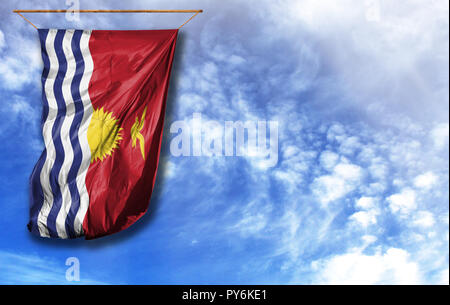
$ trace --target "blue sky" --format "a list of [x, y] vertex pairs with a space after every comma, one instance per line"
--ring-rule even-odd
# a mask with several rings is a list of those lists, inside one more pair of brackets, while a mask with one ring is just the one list
[[[194, 9], [201, 8], [206, 11], [184, 27], [179, 36], [168, 104], [167, 119], [157, 182], [149, 213], [136, 224], [123, 232], [96, 240], [51, 240], [32, 237], [25, 228], [28, 218], [28, 178], [43, 148], [39, 127], [41, 107], [41, 61], [37, 33], [32, 27], [10, 11], [19, 8], [66, 8], [65, 1], [1, 1], [0, 8], [0, 140], [2, 144], [0, 166], [0, 283], [65, 283], [66, 261], [69, 256], [80, 259], [80, 283], [181, 284], [324, 284], [331, 283], [404, 284], [411, 283], [448, 284], [449, 260], [449, 59], [449, 1], [409, 1], [405, 3], [385, 0], [259, 1], [129, 1], [126, 6], [113, 1], [97, 1], [95, 7], [88, 1], [80, 0], [80, 9]], [[171, 122], [191, 118], [194, 111], [211, 120], [223, 121], [270, 120], [279, 122], [279, 159], [277, 166], [269, 168], [252, 157], [172, 157], [169, 151]], [[63, 15], [26, 15], [40, 28], [149, 29], [178, 27], [188, 17], [179, 15], [81, 15], [79, 23], [67, 21]]]

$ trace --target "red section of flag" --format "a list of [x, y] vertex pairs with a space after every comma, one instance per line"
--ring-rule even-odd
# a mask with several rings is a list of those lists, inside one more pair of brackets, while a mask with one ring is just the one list
[[[87, 240], [121, 231], [128, 227], [136, 221], [147, 211], [156, 176], [162, 136], [165, 108], [171, 68], [176, 44], [177, 30], [150, 30], [148, 31], [93, 31], [90, 39], [89, 46], [94, 65], [94, 68], [89, 87], [89, 93], [94, 110], [103, 109], [104, 113], [109, 113], [120, 128], [120, 141], [110, 154], [91, 163], [86, 178], [86, 185], [89, 195], [89, 207], [82, 226]], [[135, 137], [134, 148], [132, 136], [133, 131], [142, 134]]]

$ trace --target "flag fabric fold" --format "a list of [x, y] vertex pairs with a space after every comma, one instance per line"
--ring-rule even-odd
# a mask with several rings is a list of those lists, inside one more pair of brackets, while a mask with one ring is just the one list
[[73, 238], [82, 236], [92, 239], [124, 230], [140, 218], [147, 210], [155, 181], [161, 144], [166, 101], [178, 30], [102, 31], [39, 29], [44, 68], [42, 75], [43, 100], [42, 131], [45, 147], [30, 177], [31, 195], [30, 221], [27, 226], [32, 233], [43, 237], [62, 238]]

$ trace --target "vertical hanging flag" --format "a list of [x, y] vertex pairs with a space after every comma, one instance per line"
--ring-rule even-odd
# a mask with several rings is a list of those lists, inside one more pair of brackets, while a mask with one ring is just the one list
[[32, 233], [43, 237], [62, 238], [73, 238], [83, 236], [92, 239], [124, 230], [140, 218], [147, 210], [156, 176], [161, 143], [168, 86], [178, 30], [101, 31], [39, 29], [44, 67], [42, 77], [43, 95], [42, 130], [45, 148], [31, 175], [31, 203], [29, 229]]

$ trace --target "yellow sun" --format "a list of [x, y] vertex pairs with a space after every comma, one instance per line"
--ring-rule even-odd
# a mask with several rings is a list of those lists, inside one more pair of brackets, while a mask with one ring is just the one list
[[118, 124], [118, 120], [113, 116], [111, 112], [105, 111], [101, 107], [101, 109], [94, 110], [87, 132], [87, 137], [91, 152], [91, 163], [99, 159], [102, 161], [107, 156], [112, 154], [114, 148], [117, 148], [122, 136], [120, 132], [122, 131]]

